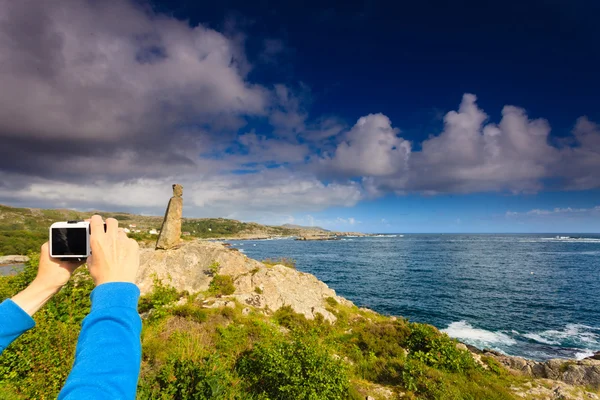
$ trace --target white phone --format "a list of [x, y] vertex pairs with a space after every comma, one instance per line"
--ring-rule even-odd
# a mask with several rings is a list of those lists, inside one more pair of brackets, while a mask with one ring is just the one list
[[85, 259], [91, 254], [90, 241], [90, 223], [85, 221], [68, 221], [64, 222], [57, 222], [52, 224], [49, 230], [49, 244], [50, 256], [63, 259]]

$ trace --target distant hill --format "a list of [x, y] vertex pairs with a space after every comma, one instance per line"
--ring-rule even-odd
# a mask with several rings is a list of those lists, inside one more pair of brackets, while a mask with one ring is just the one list
[[[106, 218], [111, 217], [119, 220], [120, 226], [128, 228], [132, 231], [129, 236], [141, 241], [148, 241], [155, 240], [156, 236], [150, 235], [148, 230], [161, 228], [163, 216], [144, 216], [120, 212], [107, 212], [97, 211], [83, 212], [61, 209], [18, 208], [0, 205], [0, 256], [14, 254], [26, 254], [30, 251], [38, 251], [41, 244], [48, 239], [48, 228], [53, 222], [71, 220], [82, 220], [88, 218], [96, 212]], [[327, 231], [318, 227], [305, 227], [293, 225], [271, 226], [222, 218], [183, 218], [182, 229], [186, 238], [218, 238], [222, 239], [233, 238], [245, 239], [258, 238], [267, 238], [277, 236], [302, 236]]]
[[283, 224], [282, 227], [290, 229], [312, 230], [322, 231], [326, 232], [330, 232], [330, 231], [320, 227], [316, 226], [305, 226], [290, 224]]

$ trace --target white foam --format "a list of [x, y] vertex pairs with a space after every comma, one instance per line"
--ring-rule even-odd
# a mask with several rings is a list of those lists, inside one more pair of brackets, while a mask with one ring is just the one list
[[561, 343], [560, 342], [547, 339], [543, 337], [538, 334], [532, 333], [522, 335], [525, 337], [531, 339], [540, 343], [551, 345], [558, 345]]
[[463, 320], [464, 321], [454, 322], [441, 331], [446, 333], [451, 337], [461, 340], [479, 347], [490, 347], [493, 345], [512, 345], [517, 344], [515, 340], [506, 334], [499, 332], [494, 332], [482, 329], [475, 328], [467, 322]]

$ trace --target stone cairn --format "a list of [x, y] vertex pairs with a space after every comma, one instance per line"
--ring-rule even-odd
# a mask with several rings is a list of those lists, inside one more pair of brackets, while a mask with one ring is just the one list
[[174, 248], [179, 245], [181, 238], [181, 225], [183, 201], [183, 187], [179, 184], [173, 184], [173, 195], [169, 201], [159, 236], [156, 245], [156, 250], [161, 249], [165, 250]]

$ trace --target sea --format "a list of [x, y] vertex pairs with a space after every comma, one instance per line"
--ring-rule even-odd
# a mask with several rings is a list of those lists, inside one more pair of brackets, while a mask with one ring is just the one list
[[409, 321], [431, 324], [463, 342], [482, 348], [490, 348], [507, 354], [541, 361], [553, 358], [582, 359], [600, 350], [600, 235], [548, 234], [523, 235], [517, 234], [387, 234], [374, 237], [346, 237], [336, 241], [297, 241], [290, 239], [246, 241], [234, 240], [230, 243], [251, 258], [259, 259], [285, 257], [294, 258], [298, 270], [313, 274], [342, 296], [362, 307], [367, 307], [383, 314], [406, 317]]

